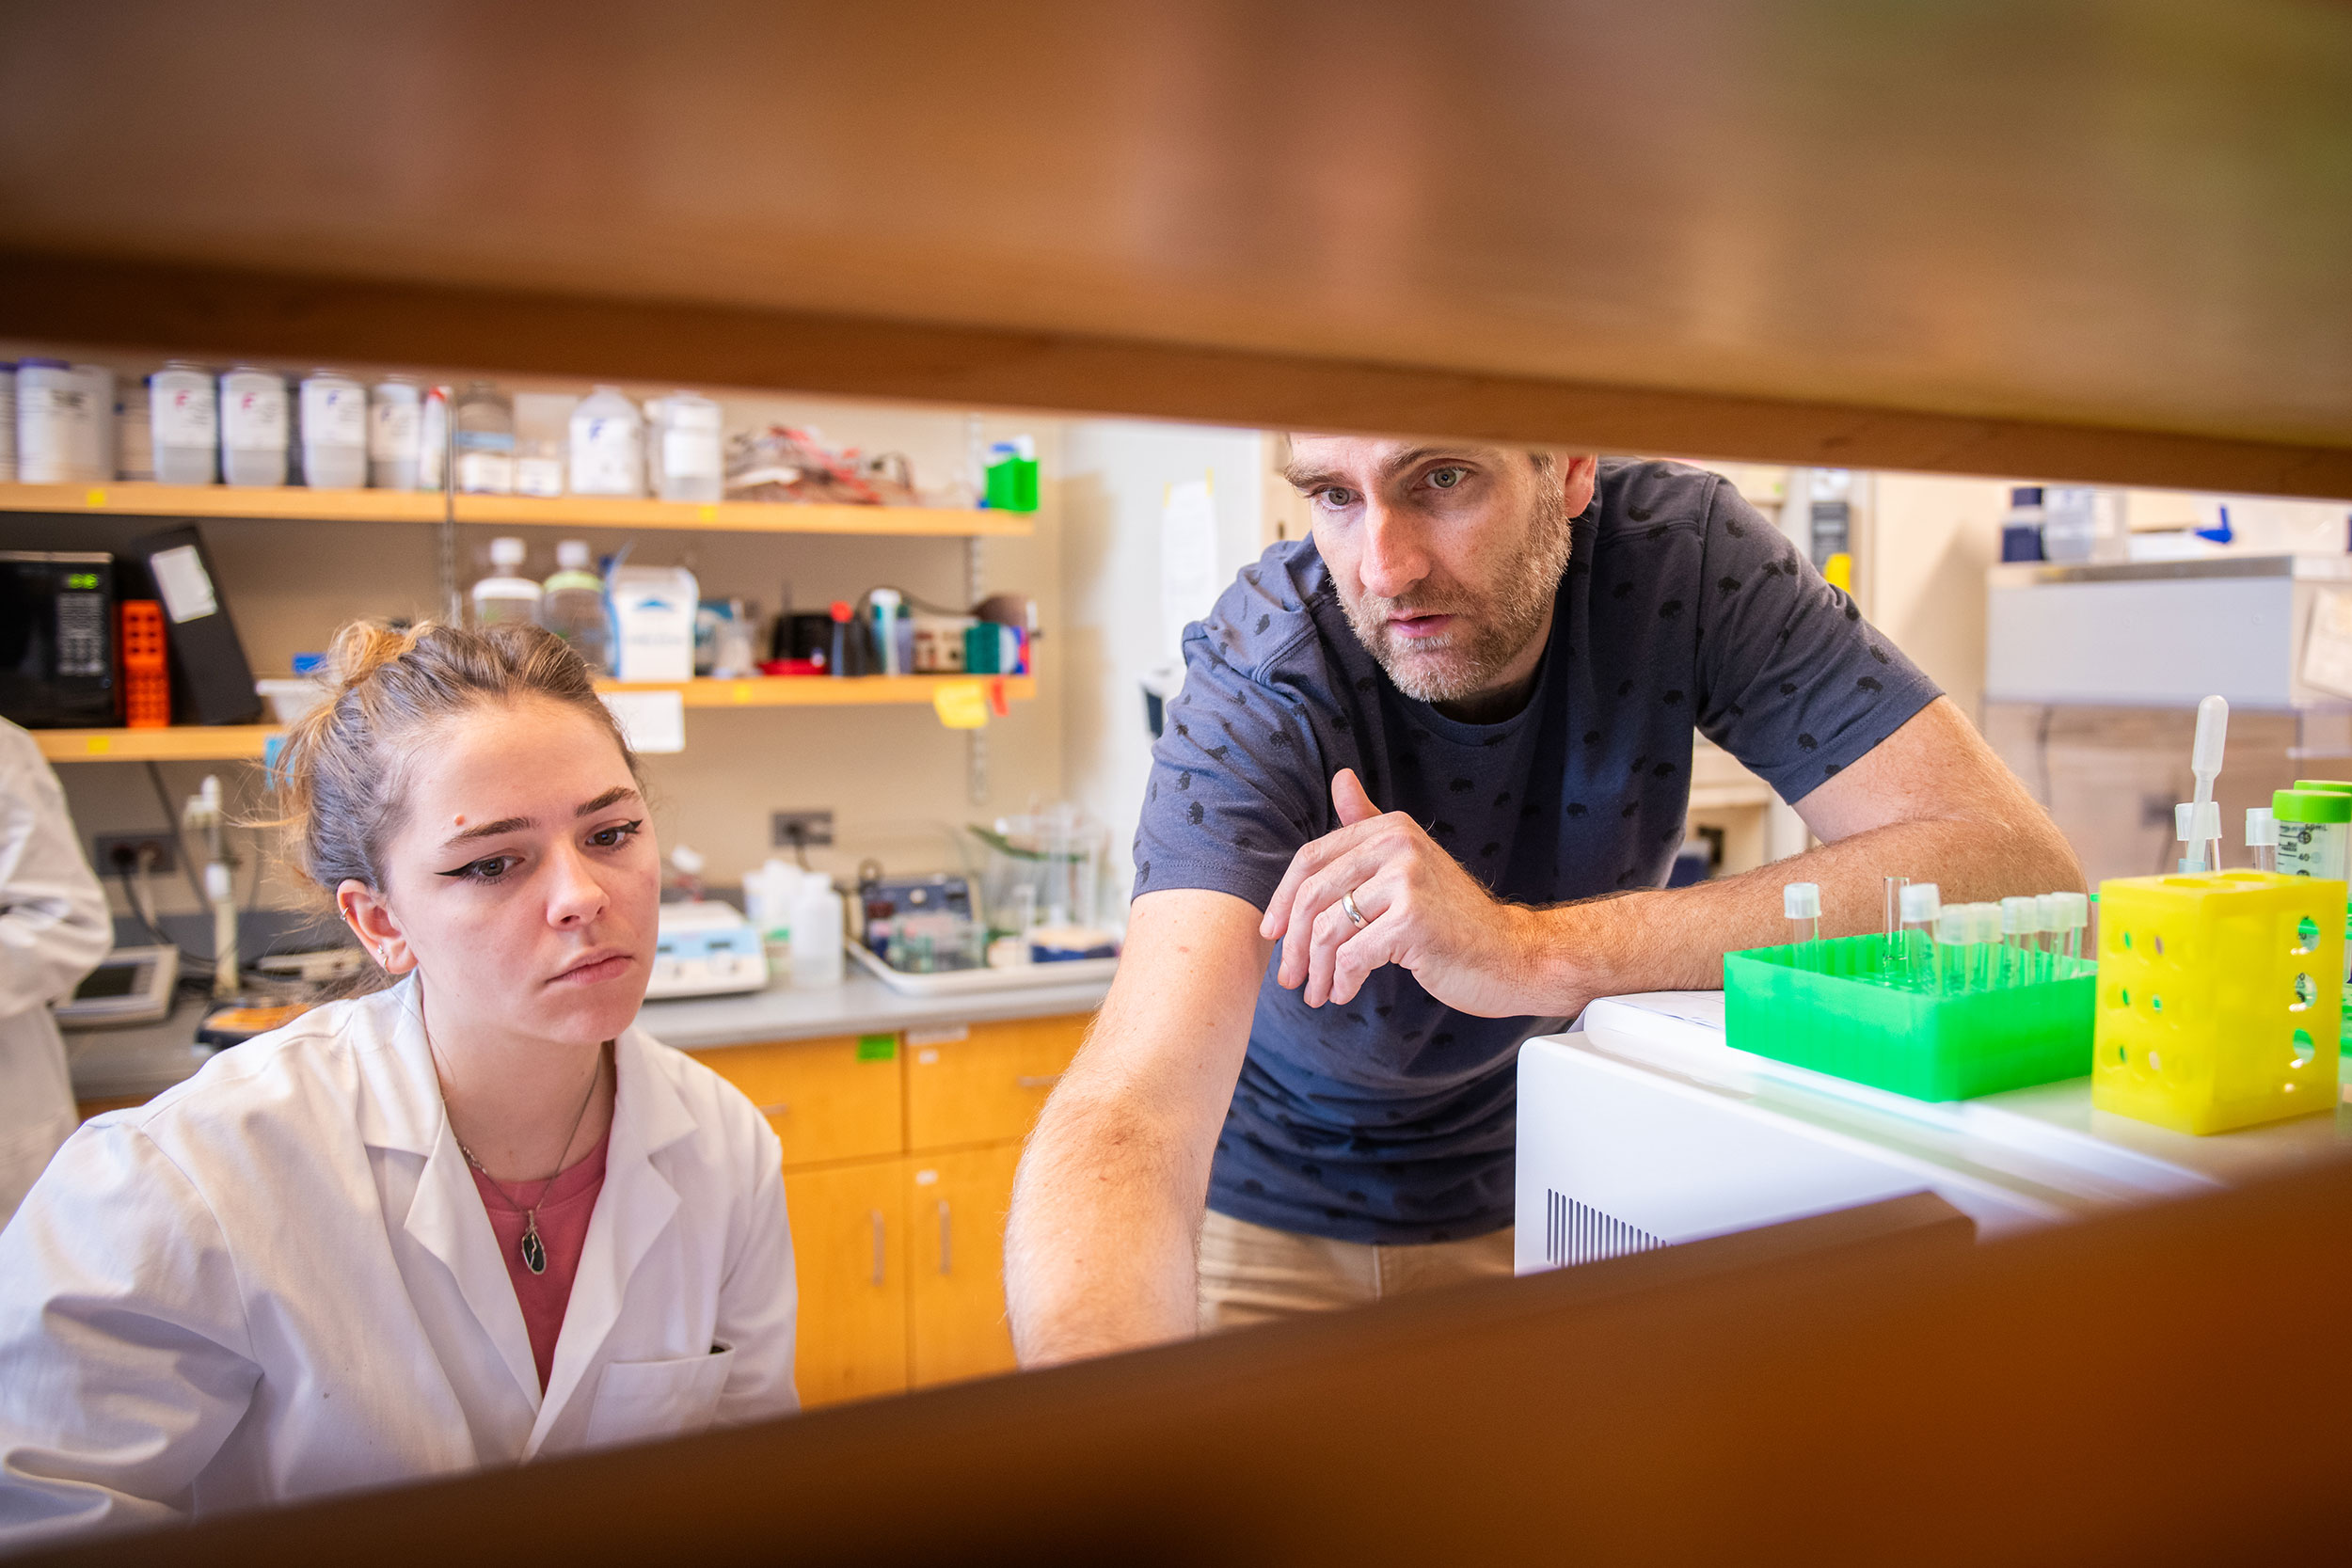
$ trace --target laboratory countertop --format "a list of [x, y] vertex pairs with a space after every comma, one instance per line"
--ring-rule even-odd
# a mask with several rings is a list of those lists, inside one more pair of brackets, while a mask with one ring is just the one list
[[[1108, 981], [1037, 986], [961, 995], [914, 997], [896, 992], [877, 979], [853, 971], [838, 985], [803, 988], [781, 984], [748, 994], [648, 1002], [636, 1022], [655, 1037], [674, 1047], [695, 1050], [782, 1040], [1088, 1013], [1099, 1006]], [[167, 1022], [133, 1028], [69, 1032], [65, 1036], [74, 1094], [84, 1101], [151, 1096], [192, 1075], [213, 1053], [197, 1049], [193, 1038], [207, 1004], [185, 997]]]
[[2196, 1136], [2094, 1108], [2088, 1076], [1956, 1101], [1926, 1102], [1737, 1050], [1724, 1039], [1722, 992], [1665, 992], [1597, 1001], [1584, 1016], [1580, 1033], [1559, 1038], [1623, 1063], [1836, 1135], [1863, 1140], [1883, 1151], [1959, 1180], [2001, 1187], [2055, 1216], [2241, 1182], [2267, 1174], [2352, 1156], [2352, 1106], [2341, 1099], [2323, 1112], [2223, 1133]]

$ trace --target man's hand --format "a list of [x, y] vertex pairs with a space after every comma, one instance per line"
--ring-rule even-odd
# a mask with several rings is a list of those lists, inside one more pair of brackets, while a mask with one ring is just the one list
[[[1277, 979], [1313, 1006], [1352, 1001], [1371, 972], [1389, 962], [1404, 966], [1436, 999], [1466, 1014], [1493, 1017], [1557, 1011], [1534, 994], [1541, 936], [1538, 911], [1495, 899], [1406, 813], [1379, 813], [1351, 769], [1341, 769], [1330, 784], [1342, 828], [1300, 848], [1269, 903], [1260, 934], [1283, 942]], [[1341, 900], [1348, 895], [1365, 923], [1359, 930]]]

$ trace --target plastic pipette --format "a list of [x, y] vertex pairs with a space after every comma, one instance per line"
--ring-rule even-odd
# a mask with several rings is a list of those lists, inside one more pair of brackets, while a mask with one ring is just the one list
[[2218, 868], [2220, 831], [2218, 807], [2213, 799], [2214, 783], [2221, 769], [2226, 744], [2228, 703], [2217, 693], [2201, 700], [2192, 752], [2192, 770], [2195, 785], [2193, 800], [2176, 808], [2176, 833], [2189, 848], [2181, 861], [2181, 871], [2190, 874]]
[[1821, 902], [1818, 883], [1795, 882], [1784, 886], [1784, 910], [1791, 927], [1790, 940], [1795, 948], [1796, 967], [1809, 972], [1820, 969], [1820, 924]]

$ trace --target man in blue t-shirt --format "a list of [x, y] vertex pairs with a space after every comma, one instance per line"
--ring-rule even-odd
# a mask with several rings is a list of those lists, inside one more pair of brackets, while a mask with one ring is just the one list
[[[1874, 927], [1887, 873], [1941, 883], [1949, 901], [2081, 887], [2080, 867], [2051, 822], [1949, 701], [1720, 477], [1679, 465], [1369, 438], [1298, 436], [1287, 472], [1313, 509], [1313, 540], [1272, 546], [1185, 635], [1186, 677], [1158, 745], [1136, 845], [1136, 878], [1123, 963], [1087, 1046], [1046, 1107], [1021, 1167], [1008, 1240], [1008, 1297], [1021, 1357], [1033, 1365], [1510, 1270], [1516, 1052], [1602, 995], [1720, 985], [1722, 953], [1782, 940], [1784, 883], [1819, 882], [1827, 935]], [[1822, 847], [1757, 873], [1661, 892], [1684, 830], [1694, 731], [1724, 746], [1792, 802]]]

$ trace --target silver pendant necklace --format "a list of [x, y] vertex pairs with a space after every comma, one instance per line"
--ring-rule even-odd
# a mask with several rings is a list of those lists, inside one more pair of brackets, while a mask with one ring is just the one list
[[[494, 1177], [456, 1134], [452, 1121], [452, 1136], [470, 1167], [477, 1172], [515, 1209], [524, 1210], [527, 1223], [517, 1249], [522, 1261], [532, 1275], [544, 1275], [548, 1262], [545, 1245], [537, 1227], [537, 1215], [555, 1180], [563, 1173], [564, 1164], [603, 1074], [604, 1053], [602, 1046], [587, 1090], [559, 1154], [557, 1170], [543, 1181], [537, 1197], [528, 1208]], [[420, 1022], [437, 1069], [437, 1090], [439, 1090], [437, 1048], [434, 1046], [420, 1007]], [[446, 1095], [443, 1091], [445, 1120], [448, 1117]]]

